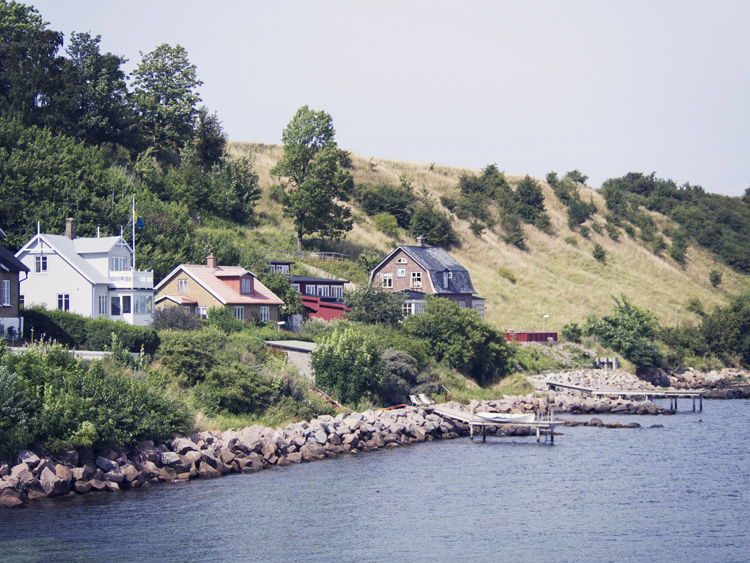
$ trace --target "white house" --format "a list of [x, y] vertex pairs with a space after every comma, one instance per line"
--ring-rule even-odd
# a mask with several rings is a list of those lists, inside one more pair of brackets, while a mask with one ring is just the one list
[[82, 238], [75, 237], [75, 219], [67, 219], [65, 236], [38, 233], [16, 253], [16, 257], [30, 270], [27, 278], [20, 282], [21, 303], [27, 306], [42, 304], [49, 309], [60, 309], [92, 318], [102, 317], [142, 326], [152, 324], [154, 311], [153, 272], [133, 269], [131, 260], [132, 250], [121, 236]]

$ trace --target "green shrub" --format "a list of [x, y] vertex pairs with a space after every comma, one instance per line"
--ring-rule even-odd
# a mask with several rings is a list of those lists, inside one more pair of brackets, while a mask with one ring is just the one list
[[221, 306], [219, 307], [211, 307], [208, 311], [208, 324], [219, 329], [221, 331], [226, 334], [242, 331], [249, 326], [243, 321], [235, 318], [233, 310], [225, 306]]
[[498, 267], [497, 274], [506, 279], [512, 283], [515, 284], [517, 280], [513, 273], [508, 270], [507, 268], [503, 267], [499, 268]]
[[478, 237], [481, 237], [485, 229], [484, 224], [476, 220], [472, 220], [469, 227], [473, 234]]
[[222, 412], [233, 414], [248, 414], [261, 412], [269, 406], [272, 393], [272, 386], [270, 381], [249, 367], [238, 363], [234, 363], [228, 366], [219, 365], [212, 368], [203, 381], [195, 386], [195, 395], [205, 413], [214, 417]]
[[359, 285], [355, 291], [345, 293], [345, 299], [351, 309], [346, 315], [347, 319], [368, 324], [380, 323], [393, 324], [400, 322], [403, 318], [403, 311], [404, 293], [388, 291], [375, 284]]
[[714, 287], [718, 287], [722, 282], [723, 275], [720, 270], [712, 269], [709, 273], [709, 280], [713, 288]]
[[424, 340], [427, 344], [429, 353], [435, 358], [471, 377], [481, 385], [497, 381], [509, 373], [511, 367], [513, 354], [501, 332], [482, 320], [476, 311], [461, 307], [456, 303], [447, 299], [434, 297], [427, 295], [424, 313], [408, 317], [403, 324], [406, 333]]
[[97, 319], [87, 319], [86, 328], [87, 335], [86, 340], [86, 349], [91, 350], [110, 350], [114, 334], [123, 348], [130, 352], [144, 352], [150, 355], [154, 354], [158, 348], [160, 341], [158, 333], [153, 328], [129, 325], [121, 321], [113, 321], [103, 318]]
[[577, 246], [578, 243], [576, 237], [572, 236], [566, 236], [564, 239], [565, 242], [573, 246]]
[[592, 254], [594, 258], [602, 264], [606, 263], [606, 251], [598, 242], [594, 244], [594, 248]]
[[363, 334], [351, 327], [345, 327], [323, 338], [318, 347], [312, 352], [312, 365], [315, 373], [316, 385], [344, 404], [355, 404], [364, 399], [375, 400], [380, 394], [385, 384], [385, 373], [380, 351], [372, 335]]
[[576, 323], [572, 322], [567, 324], [562, 327], [561, 333], [564, 339], [570, 342], [580, 343], [582, 339], [583, 335], [583, 328]]
[[171, 306], [173, 307], [163, 307], [155, 311], [154, 315], [153, 328], [158, 331], [171, 329], [176, 330], [198, 330], [202, 325], [200, 319], [195, 315], [185, 310], [181, 307]]
[[503, 240], [506, 243], [514, 246], [522, 250], [526, 250], [526, 239], [522, 224], [520, 220], [517, 216], [513, 215], [507, 218], [502, 222], [501, 226], [505, 233]]
[[393, 238], [397, 237], [399, 232], [399, 227], [396, 218], [389, 213], [379, 213], [373, 216], [373, 224], [383, 233]]
[[161, 344], [157, 352], [156, 357], [171, 376], [184, 386], [191, 386], [205, 379], [212, 368], [218, 364], [217, 353], [227, 344], [227, 335], [215, 327], [209, 327], [198, 331], [175, 331], [169, 330], [161, 333]]

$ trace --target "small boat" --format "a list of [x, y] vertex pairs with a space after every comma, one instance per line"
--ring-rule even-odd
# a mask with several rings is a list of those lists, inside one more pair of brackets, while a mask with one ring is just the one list
[[536, 416], [532, 413], [528, 414], [511, 414], [492, 412], [477, 412], [476, 416], [488, 422], [503, 423], [513, 423], [517, 424], [534, 422]]

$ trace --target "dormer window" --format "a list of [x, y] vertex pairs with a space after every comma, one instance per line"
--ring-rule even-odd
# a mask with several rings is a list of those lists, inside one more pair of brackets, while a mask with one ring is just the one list
[[449, 273], [447, 272], [443, 272], [443, 289], [447, 289], [449, 284]]
[[241, 281], [241, 293], [244, 294], [250, 294], [251, 292], [251, 279], [249, 278], [242, 278]]

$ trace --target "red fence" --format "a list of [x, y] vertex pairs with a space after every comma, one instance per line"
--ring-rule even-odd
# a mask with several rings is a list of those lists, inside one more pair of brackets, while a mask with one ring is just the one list
[[510, 342], [550, 342], [548, 341], [557, 342], [558, 339], [556, 332], [509, 332], [505, 334], [506, 340]]

